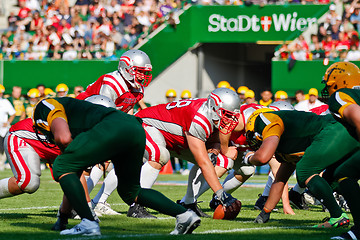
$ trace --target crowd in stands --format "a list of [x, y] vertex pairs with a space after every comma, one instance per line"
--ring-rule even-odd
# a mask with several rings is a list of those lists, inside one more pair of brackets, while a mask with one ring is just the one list
[[275, 53], [276, 58], [285, 60], [290, 59], [303, 61], [308, 60], [323, 59], [327, 61], [331, 60], [336, 61], [356, 61], [360, 60], [359, 40], [360, 22], [360, 5], [358, 5], [357, 0], [344, 4], [344, 9], [342, 14], [337, 14], [335, 5], [331, 4], [329, 8], [329, 12], [326, 14], [324, 22], [318, 24], [317, 32], [311, 33], [311, 41], [306, 41], [302, 35], [290, 44], [283, 44]]
[[[216, 4], [227, 5], [285, 3], [279, 0], [174, 0], [73, 0], [71, 5], [69, 0], [18, 0], [18, 11], [12, 11], [8, 17], [8, 28], [3, 31], [0, 41], [0, 59], [40, 60], [45, 58], [69, 60], [80, 59], [101, 59], [105, 58], [112, 59], [126, 50], [133, 47], [144, 39], [161, 24], [167, 21], [175, 27], [179, 20], [178, 15], [180, 9], [188, 3], [195, 4], [212, 5]], [[356, 60], [360, 59], [358, 30], [360, 30], [360, 8], [355, 0], [353, 2], [345, 3], [342, 15], [338, 15], [334, 4], [330, 5], [329, 13], [325, 16], [325, 21], [318, 25], [318, 31], [312, 34], [310, 42], [304, 40], [303, 35], [291, 44], [284, 44], [275, 53], [275, 57], [282, 59], [309, 60], [327, 58], [331, 60]], [[297, 3], [316, 3], [327, 4], [330, 0], [291, 0], [285, 2]]]
[[18, 0], [19, 12], [12, 11], [8, 17], [8, 28], [1, 34], [1, 58], [6, 59], [39, 60], [46, 58], [67, 60], [80, 59], [93, 59], [114, 58], [117, 51], [129, 49], [142, 40], [152, 31], [165, 21], [175, 24], [177, 22], [174, 12], [181, 8], [182, 1], [176, 0], [167, 0], [163, 1], [149, 0], [78, 0], [71, 6], [68, 0]]

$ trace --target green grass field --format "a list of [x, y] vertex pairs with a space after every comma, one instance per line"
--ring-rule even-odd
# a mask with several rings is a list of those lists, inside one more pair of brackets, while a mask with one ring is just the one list
[[[41, 186], [35, 194], [25, 194], [15, 197], [0, 200], [0, 239], [130, 239], [202, 239], [206, 240], [217, 239], [284, 239], [288, 240], [307, 239], [327, 239], [344, 231], [344, 229], [314, 229], [310, 226], [320, 223], [328, 214], [321, 211], [320, 207], [312, 206], [310, 211], [295, 210], [296, 216], [284, 215], [280, 203], [278, 207], [280, 212], [272, 213], [269, 223], [261, 225], [252, 223], [259, 211], [253, 209], [257, 196], [263, 189], [261, 185], [254, 184], [250, 187], [242, 187], [232, 194], [242, 202], [242, 209], [237, 219], [231, 221], [207, 219], [203, 219], [200, 227], [196, 229], [192, 235], [180, 236], [171, 236], [167, 234], [174, 229], [175, 218], [160, 214], [154, 211], [149, 211], [159, 219], [135, 219], [126, 217], [127, 207], [115, 191], [110, 197], [108, 201], [114, 209], [122, 214], [118, 216], [109, 216], [101, 217], [101, 225], [102, 236], [96, 237], [61, 237], [58, 232], [50, 231], [51, 227], [56, 220], [56, 213], [62, 198], [62, 192], [59, 185], [51, 179], [49, 170], [44, 170], [41, 179]], [[186, 186], [170, 185], [157, 185], [153, 187], [175, 201], [185, 194]], [[177, 174], [172, 175], [160, 175], [158, 179], [160, 183], [172, 181], [186, 181], [188, 177]], [[198, 200], [203, 201], [200, 205], [205, 212], [211, 215], [211, 210], [208, 205], [212, 195], [210, 190]], [[255, 176], [248, 181], [252, 183], [266, 183], [267, 175]], [[0, 171], [0, 179], [12, 176], [11, 170]], [[80, 220], [70, 220], [69, 227], [75, 226]], [[99, 188], [99, 183], [91, 194], [93, 198]], [[296, 180], [292, 179], [290, 183], [294, 184]]]

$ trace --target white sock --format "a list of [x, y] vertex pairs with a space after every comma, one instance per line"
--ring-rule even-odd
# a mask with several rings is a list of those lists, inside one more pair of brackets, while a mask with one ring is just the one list
[[199, 197], [210, 188], [204, 177], [200, 168], [196, 165], [194, 165], [191, 169], [189, 174], [188, 181], [188, 185], [186, 195], [182, 198], [181, 202], [185, 203], [186, 204], [190, 204], [196, 202]]
[[88, 193], [89, 191], [89, 195], [93, 189], [100, 179], [103, 174], [103, 171], [96, 166], [94, 166], [91, 171], [89, 178], [87, 179]]
[[1, 179], [0, 182], [0, 199], [3, 198], [10, 197], [14, 195], [10, 193], [8, 187], [8, 182], [10, 178], [4, 178], [6, 179]]
[[272, 171], [270, 171], [266, 185], [262, 194], [262, 196], [269, 196], [270, 189], [274, 180], [275, 179], [273, 174]]
[[111, 194], [117, 187], [118, 183], [118, 180], [114, 169], [112, 169], [108, 174], [104, 180], [103, 184], [100, 190], [94, 198], [93, 201], [96, 205], [98, 202], [102, 202], [102, 203], [106, 202], [108, 198]]
[[304, 192], [306, 188], [301, 188], [298, 184], [297, 182], [296, 184], [293, 188], [293, 190], [299, 193], [300, 194], [304, 193]]
[[232, 172], [226, 177], [224, 181], [223, 186], [224, 191], [230, 194], [240, 187], [240, 186], [244, 183], [235, 178], [234, 172]]
[[156, 169], [150, 165], [148, 161], [145, 163], [144, 163], [141, 170], [140, 181], [141, 188], [146, 188], [148, 189], [152, 187], [156, 180], [159, 174], [160, 170]]
[[117, 188], [118, 184], [118, 180], [114, 169], [112, 169], [108, 174], [105, 179], [103, 185], [104, 185], [104, 189], [103, 193], [100, 198], [99, 201], [100, 202], [106, 202], [108, 197], [110, 196], [113, 191]]

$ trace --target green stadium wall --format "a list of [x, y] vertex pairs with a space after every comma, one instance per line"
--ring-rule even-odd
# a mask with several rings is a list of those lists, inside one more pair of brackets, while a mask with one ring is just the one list
[[[272, 91], [275, 92], [279, 90], [283, 90], [287, 92], [289, 96], [294, 96], [296, 91], [302, 89], [306, 94], [310, 88], [315, 88], [319, 90], [319, 94], [324, 87], [324, 84], [321, 83], [323, 77], [326, 70], [335, 61], [331, 61], [325, 66], [323, 60], [315, 60], [311, 61], [296, 61], [295, 64], [291, 70], [289, 70], [289, 61], [272, 61]], [[352, 62], [358, 66], [360, 66], [360, 62]]]

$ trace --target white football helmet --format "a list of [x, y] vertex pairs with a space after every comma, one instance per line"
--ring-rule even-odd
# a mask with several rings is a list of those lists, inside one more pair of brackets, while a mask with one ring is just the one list
[[210, 94], [207, 101], [207, 105], [213, 121], [218, 121], [214, 126], [220, 130], [223, 134], [227, 134], [231, 132], [236, 126], [239, 120], [240, 114], [240, 100], [237, 93], [230, 89], [226, 88], [218, 88], [213, 91]]
[[276, 111], [283, 110], [295, 110], [295, 109], [289, 102], [285, 101], [276, 101], [272, 103], [269, 105], [269, 109], [270, 108]]
[[119, 62], [118, 69], [123, 78], [124, 78], [130, 83], [132, 87], [137, 87], [140, 85], [145, 87], [148, 86], [152, 79], [151, 70], [152, 72], [152, 67], [150, 59], [146, 53], [140, 50], [133, 49], [125, 52], [120, 58]]
[[116, 108], [116, 106], [114, 102], [109, 98], [105, 96], [101, 95], [93, 95], [91, 96], [86, 98], [85, 101], [92, 102], [90, 103], [101, 105], [106, 107], [115, 108]]

